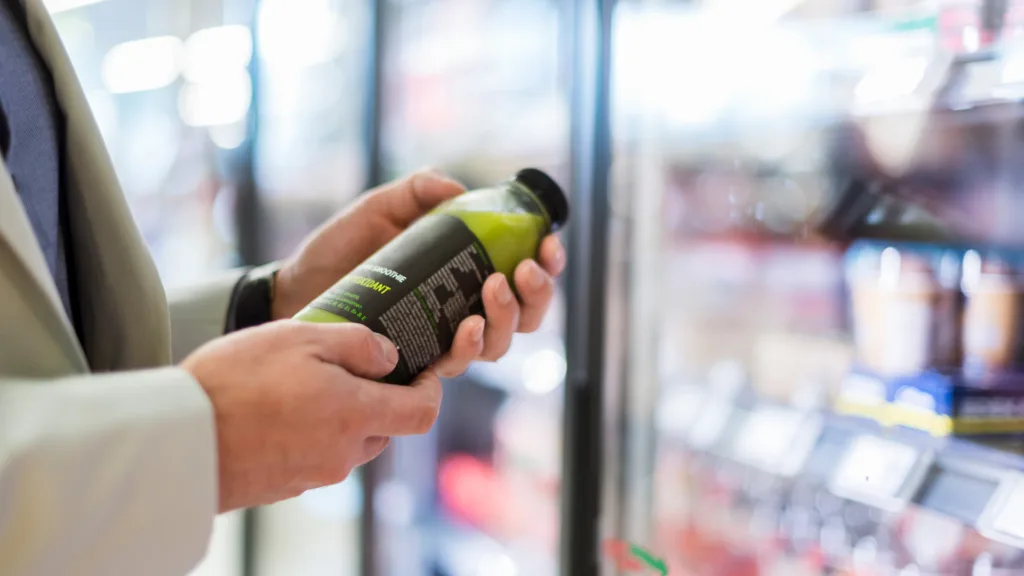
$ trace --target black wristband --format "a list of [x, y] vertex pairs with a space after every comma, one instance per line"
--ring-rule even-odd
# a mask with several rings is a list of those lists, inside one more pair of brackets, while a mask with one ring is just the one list
[[229, 307], [225, 329], [225, 334], [266, 323], [272, 320], [272, 306], [276, 276], [281, 264], [275, 262], [251, 269], [236, 284]]

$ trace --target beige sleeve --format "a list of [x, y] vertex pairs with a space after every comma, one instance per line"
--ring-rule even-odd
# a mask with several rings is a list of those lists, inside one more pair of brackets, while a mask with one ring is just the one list
[[152, 576], [182, 576], [203, 558], [217, 509], [217, 461], [213, 411], [206, 395], [188, 373], [175, 367], [155, 370], [80, 376], [49, 380], [0, 379], [0, 575], [14, 576], [146, 574]]
[[167, 291], [171, 322], [172, 357], [175, 364], [200, 346], [224, 333], [229, 305], [234, 288], [245, 272], [242, 270], [230, 270], [202, 284], [185, 288]]

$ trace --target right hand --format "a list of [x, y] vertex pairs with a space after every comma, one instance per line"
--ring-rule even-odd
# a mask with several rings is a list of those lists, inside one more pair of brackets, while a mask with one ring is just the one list
[[391, 342], [359, 324], [319, 324], [285, 320], [237, 332], [203, 346], [183, 361], [182, 367], [191, 373], [205, 390], [214, 407], [218, 443], [220, 512], [266, 504], [293, 497], [310, 489], [335, 484], [345, 479], [352, 469], [373, 459], [385, 449], [390, 437], [426, 433], [436, 420], [442, 396], [441, 383], [433, 370], [427, 370], [410, 386], [394, 386], [373, 381], [393, 371], [399, 355]]

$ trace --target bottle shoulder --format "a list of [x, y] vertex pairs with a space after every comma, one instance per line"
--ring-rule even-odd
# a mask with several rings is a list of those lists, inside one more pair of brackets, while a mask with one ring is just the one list
[[445, 212], [456, 211], [503, 211], [513, 207], [510, 196], [503, 189], [494, 187], [471, 190], [449, 200], [438, 206], [437, 211]]
[[547, 219], [547, 214], [533, 197], [513, 185], [492, 187], [472, 190], [449, 200], [436, 208], [435, 212], [450, 213], [469, 213], [473, 212], [482, 213], [526, 215], [538, 216]]

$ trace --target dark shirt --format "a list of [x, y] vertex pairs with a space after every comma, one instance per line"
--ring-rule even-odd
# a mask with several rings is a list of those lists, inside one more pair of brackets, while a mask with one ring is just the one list
[[69, 318], [75, 319], [65, 239], [67, 228], [62, 177], [64, 117], [58, 106], [51, 76], [29, 37], [22, 0], [0, 0], [0, 150], [28, 216]]

